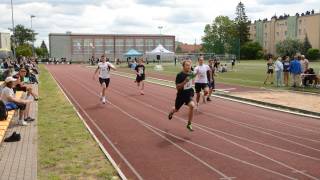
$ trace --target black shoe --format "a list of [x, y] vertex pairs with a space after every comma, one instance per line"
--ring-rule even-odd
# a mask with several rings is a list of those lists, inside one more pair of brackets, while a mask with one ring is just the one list
[[171, 111], [168, 116], [168, 118], [170, 121], [173, 117], [173, 113]]
[[6, 138], [4, 141], [5, 142], [16, 142], [21, 140], [21, 135], [19, 133], [13, 132], [11, 136]]
[[34, 121], [36, 119], [29, 117], [28, 116], [25, 120], [25, 121], [30, 122]]
[[208, 96], [207, 101], [212, 101]]
[[39, 99], [39, 97], [37, 97], [33, 99], [35, 100], [33, 101], [38, 101]]

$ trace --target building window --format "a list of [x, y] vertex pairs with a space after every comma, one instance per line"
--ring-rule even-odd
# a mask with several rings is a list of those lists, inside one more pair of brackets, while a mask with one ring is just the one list
[[72, 46], [73, 54], [82, 54], [82, 52], [83, 44], [82, 39], [73, 39], [72, 42]]
[[264, 45], [265, 48], [267, 46], [267, 42], [265, 40]]
[[121, 54], [121, 55], [125, 53], [124, 48], [124, 39], [116, 39], [115, 44], [115, 48], [116, 54]]
[[284, 33], [286, 37], [288, 33], [287, 32], [286, 30]]
[[93, 44], [93, 40], [91, 39], [84, 39], [83, 43], [84, 41], [83, 48], [83, 53], [86, 54], [92, 54], [94, 49], [95, 48]]
[[112, 39], [105, 39], [105, 49], [104, 53], [108, 55], [109, 54], [115, 53], [114, 52], [114, 40]]
[[276, 33], [278, 37], [280, 33], [278, 32], [276, 32]]
[[132, 39], [126, 39], [126, 51], [128, 51], [133, 48], [134, 48], [134, 40]]
[[285, 22], [285, 26], [287, 26], [287, 22]]
[[171, 39], [165, 39], [165, 43], [164, 44], [165, 48], [169, 50], [169, 51], [173, 51], [173, 40]]
[[154, 44], [153, 39], [146, 39], [145, 42], [146, 40], [145, 44], [146, 42], [146, 50], [149, 51], [153, 50], [154, 48]]
[[254, 26], [254, 30], [256, 30], [256, 26]]
[[104, 54], [104, 52], [103, 39], [95, 39], [94, 42], [95, 49], [94, 47], [95, 50], [95, 53], [100, 55]]
[[299, 29], [299, 35], [301, 35], [301, 29]]
[[299, 22], [300, 26], [302, 24], [302, 20], [300, 18]]
[[142, 39], [135, 39], [135, 44], [136, 50], [140, 51], [138, 52], [143, 52], [144, 50], [144, 40]]
[[265, 24], [265, 28], [267, 28], [267, 24]]
[[267, 38], [267, 33], [264, 34], [265, 38]]

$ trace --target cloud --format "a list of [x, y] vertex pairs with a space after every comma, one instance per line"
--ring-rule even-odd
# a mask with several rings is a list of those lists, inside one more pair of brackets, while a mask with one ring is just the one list
[[[163, 26], [162, 33], [165, 34], [175, 35], [177, 40], [193, 44], [196, 39], [199, 44], [203, 31], [205, 25], [212, 22], [215, 17], [219, 15], [225, 15], [235, 18], [235, 8], [239, 1], [231, 0], [224, 0], [220, 2], [209, 0], [123, 0], [36, 0], [14, 0], [14, 16], [15, 24], [21, 24], [30, 28], [30, 15], [33, 14], [37, 17], [33, 19], [33, 28], [38, 33], [37, 37], [36, 45], [40, 45], [41, 41], [45, 40], [48, 46], [48, 33], [64, 33], [69, 30], [75, 33], [132, 33], [155, 34], [159, 34], [158, 26]], [[275, 14], [279, 15], [285, 13], [295, 14], [297, 12], [304, 12], [315, 7], [320, 7], [320, 0], [302, 0], [298, 2], [295, 0], [291, 0], [288, 4], [287, 0], [242, 0], [246, 7], [249, 19], [254, 20], [258, 19], [269, 18]], [[10, 0], [0, 1], [0, 31], [8, 32], [8, 28], [11, 27], [11, 19]]]
[[257, 0], [258, 3], [264, 5], [276, 5], [280, 4], [282, 5], [291, 4], [295, 4], [303, 2], [300, 0]]

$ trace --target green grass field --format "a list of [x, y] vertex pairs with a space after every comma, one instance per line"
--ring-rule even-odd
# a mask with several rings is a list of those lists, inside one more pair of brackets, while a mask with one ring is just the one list
[[[277, 88], [273, 85], [262, 85], [266, 77], [266, 61], [262, 60], [241, 60], [241, 62], [236, 64], [235, 69], [231, 71], [224, 73], [218, 73], [218, 76], [216, 78], [217, 82], [240, 85], [245, 86], [256, 87]], [[163, 71], [156, 71], [159, 73], [175, 76], [177, 72], [181, 70], [180, 64], [176, 64], [178, 65], [174, 67], [173, 63], [166, 63], [162, 65], [164, 69]], [[314, 68], [317, 74], [320, 70], [320, 61], [310, 61], [310, 67]], [[315, 88], [297, 88], [296, 90], [319, 93], [320, 90]], [[147, 71], [151, 71], [156, 72], [154, 69], [155, 64], [147, 64]], [[122, 64], [120, 68], [126, 68], [126, 65]], [[231, 64], [227, 63], [230, 71], [231, 68]], [[292, 89], [290, 88], [282, 87], [281, 89]], [[222, 62], [220, 63], [225, 64], [226, 62]]]
[[75, 179], [112, 179], [116, 174], [114, 169], [103, 154], [98, 145], [87, 130], [81, 120], [77, 115], [73, 108], [66, 99], [49, 73], [42, 65], [41, 70], [39, 89], [39, 93], [41, 97], [39, 102], [38, 129], [38, 179], [44, 180]]

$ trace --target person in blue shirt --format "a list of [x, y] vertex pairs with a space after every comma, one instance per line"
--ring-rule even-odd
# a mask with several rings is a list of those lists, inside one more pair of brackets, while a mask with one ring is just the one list
[[296, 87], [300, 85], [300, 76], [302, 72], [301, 64], [300, 63], [298, 59], [298, 55], [295, 55], [293, 60], [290, 63], [290, 72], [292, 77], [292, 81], [293, 83], [292, 87]]

